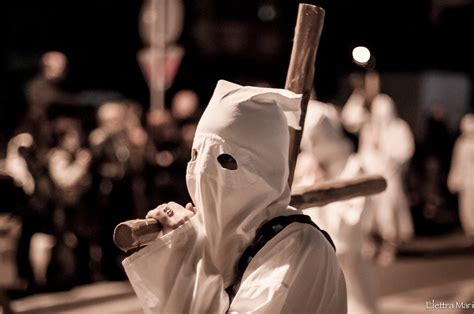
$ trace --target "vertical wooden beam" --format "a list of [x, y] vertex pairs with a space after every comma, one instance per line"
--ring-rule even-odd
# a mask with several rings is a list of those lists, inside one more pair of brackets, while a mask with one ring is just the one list
[[300, 4], [299, 7], [291, 56], [288, 70], [285, 88], [296, 93], [303, 94], [301, 105], [300, 130], [295, 130], [290, 127], [289, 170], [290, 168], [289, 182], [290, 188], [292, 183], [303, 130], [307, 107], [313, 85], [316, 55], [323, 27], [325, 12], [323, 8], [308, 4]]

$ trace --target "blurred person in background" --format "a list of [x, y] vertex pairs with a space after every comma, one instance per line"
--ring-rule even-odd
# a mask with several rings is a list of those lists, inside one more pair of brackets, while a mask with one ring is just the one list
[[22, 226], [16, 254], [16, 259], [19, 281], [24, 282], [26, 289], [33, 291], [39, 287], [43, 287], [46, 283], [46, 268], [54, 240], [52, 236], [53, 226], [51, 212], [51, 185], [43, 152], [44, 148], [39, 148], [32, 134], [26, 133], [20, 133], [12, 138], [8, 144], [5, 162], [5, 170], [14, 180], [17, 185], [21, 186], [27, 198], [25, 203], [18, 211]]
[[153, 172], [153, 176], [149, 178], [150, 182], [149, 198], [153, 205], [173, 200], [183, 202], [188, 200], [186, 189], [183, 189], [183, 179], [182, 174], [184, 165], [180, 161], [182, 154], [182, 144], [180, 136], [180, 130], [177, 122], [171, 113], [167, 110], [158, 110], [154, 109], [149, 112], [147, 118], [147, 123], [148, 133], [156, 150], [155, 159], [155, 168]]
[[[180, 145], [176, 159], [178, 175], [175, 179], [178, 191], [186, 191], [186, 184], [184, 179], [186, 170], [187, 163], [191, 155], [192, 144], [199, 119], [202, 114], [198, 96], [193, 90], [181, 90], [175, 94], [172, 100], [171, 109], [171, 113], [177, 124], [178, 128]], [[185, 202], [189, 201], [187, 194], [183, 193], [181, 199]]]
[[451, 196], [448, 190], [447, 183], [447, 179], [450, 166], [451, 156], [453, 145], [452, 138], [446, 122], [446, 116], [443, 107], [439, 104], [435, 104], [431, 109], [427, 118], [425, 134], [422, 146], [423, 155], [423, 183], [422, 187], [424, 216], [429, 219], [440, 220], [447, 218], [450, 214], [450, 202]]
[[[21, 186], [15, 182], [14, 178], [6, 171], [5, 166], [6, 159], [0, 159], [0, 257], [0, 267], [2, 274], [0, 278], [0, 290], [3, 288], [18, 288], [18, 284], [17, 275], [18, 271], [15, 256], [17, 249], [18, 241], [21, 231], [20, 210], [26, 206], [27, 196]], [[3, 304], [0, 299], [0, 305]]]
[[190, 90], [182, 90], [177, 92], [173, 98], [171, 108], [171, 114], [177, 124], [179, 131], [180, 143], [181, 143], [183, 152], [181, 153], [186, 161], [186, 163], [190, 155], [192, 143], [197, 124], [202, 113], [200, 108], [199, 99], [196, 93]]
[[341, 121], [345, 129], [352, 134], [358, 135], [362, 127], [367, 121], [369, 117], [369, 112], [368, 105], [366, 99], [366, 93], [364, 85], [364, 78], [361, 74], [357, 73], [351, 73], [348, 78], [348, 82], [352, 91], [349, 97], [346, 101], [342, 109], [341, 114]]
[[[303, 210], [318, 225], [330, 234], [336, 245], [336, 255], [346, 278], [347, 288], [348, 313], [377, 313], [377, 305], [375, 283], [375, 274], [369, 256], [364, 255], [364, 245], [368, 236], [362, 224], [367, 215], [366, 202], [366, 197], [359, 197], [350, 200], [332, 203], [322, 207], [316, 207]], [[344, 134], [338, 113], [332, 105], [322, 103], [312, 100], [308, 105], [304, 132], [295, 172], [294, 188], [309, 186], [319, 182], [336, 179], [347, 179], [363, 173], [362, 167], [351, 142]]]
[[27, 103], [27, 110], [20, 127], [20, 131], [32, 132], [39, 146], [49, 145], [51, 130], [48, 121], [48, 110], [53, 104], [72, 105], [77, 103], [77, 97], [74, 95], [65, 91], [61, 85], [66, 76], [68, 59], [64, 53], [57, 51], [50, 51], [45, 53], [41, 56], [40, 67], [40, 71], [32, 80], [28, 82], [25, 88], [25, 95]]
[[34, 141], [32, 135], [28, 133], [22, 133], [15, 136], [8, 142], [5, 163], [5, 169], [8, 174], [14, 179], [16, 185], [22, 188], [26, 195], [33, 195], [35, 188], [35, 182], [33, 177], [28, 167], [27, 161], [25, 159], [22, 152], [22, 148], [28, 148], [32, 147]]
[[130, 163], [131, 153], [131, 144], [127, 129], [127, 119], [128, 109], [127, 104], [122, 101], [110, 101], [104, 103], [98, 110], [97, 115], [98, 127], [89, 134], [90, 147], [92, 155], [93, 183], [93, 188], [96, 193], [96, 213], [99, 217], [100, 227], [100, 246], [102, 251], [101, 266], [102, 275], [109, 280], [119, 280], [124, 279], [124, 274], [120, 263], [123, 255], [114, 244], [111, 236], [115, 226], [120, 222], [132, 218], [134, 213], [134, 204]]
[[184, 124], [192, 122], [197, 123], [200, 117], [200, 108], [199, 99], [197, 94], [191, 90], [181, 90], [176, 93], [172, 100], [171, 113], [173, 117], [180, 126]]
[[454, 148], [451, 167], [448, 179], [448, 186], [451, 191], [458, 194], [459, 202], [459, 213], [461, 224], [466, 235], [474, 240], [474, 114], [470, 113], [463, 117], [460, 124], [461, 134], [456, 141]]
[[426, 120], [426, 124], [423, 148], [426, 155], [432, 156], [438, 160], [440, 171], [442, 175], [447, 176], [451, 159], [451, 153], [453, 146], [453, 142], [450, 130], [449, 132], [446, 114], [441, 104], [434, 104], [430, 110]]
[[80, 121], [66, 117], [59, 117], [53, 123], [53, 138], [56, 145], [50, 149], [48, 156], [49, 174], [53, 184], [53, 197], [55, 205], [53, 216], [54, 222], [56, 241], [51, 262], [48, 273], [50, 284], [58, 288], [66, 288], [77, 284], [91, 282], [91, 273], [90, 269], [91, 261], [90, 254], [92, 241], [96, 238], [99, 228], [95, 214], [95, 209], [90, 207], [86, 200], [91, 184], [92, 179], [89, 170], [91, 159], [91, 155], [88, 149], [83, 148], [83, 137]]
[[147, 196], [147, 177], [153, 172], [153, 168], [155, 164], [155, 160], [156, 150], [151, 140], [142, 123], [143, 110], [141, 105], [131, 100], [125, 100], [126, 110], [126, 130], [130, 145], [130, 158], [129, 162], [134, 204], [134, 215], [141, 218], [146, 213], [146, 209], [151, 206]]
[[383, 175], [387, 181], [387, 191], [369, 198], [373, 208], [373, 228], [381, 237], [383, 241], [379, 257], [380, 263], [389, 263], [394, 259], [396, 246], [401, 242], [410, 240], [414, 234], [414, 229], [407, 197], [404, 190], [403, 181], [405, 169], [414, 152], [414, 139], [408, 124], [397, 116], [394, 102], [388, 95], [379, 94], [372, 100], [370, 120], [363, 126], [360, 134], [359, 153], [364, 170], [368, 173]]
[[28, 106], [27, 116], [33, 119], [37, 119], [46, 114], [48, 109], [51, 104], [56, 103], [71, 104], [76, 102], [75, 96], [66, 92], [61, 88], [60, 84], [65, 78], [67, 70], [67, 58], [64, 53], [57, 51], [49, 51], [42, 55], [41, 60], [40, 73], [27, 84], [26, 91]]

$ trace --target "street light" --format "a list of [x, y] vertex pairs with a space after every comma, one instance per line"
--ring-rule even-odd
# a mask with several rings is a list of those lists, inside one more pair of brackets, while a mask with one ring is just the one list
[[355, 63], [359, 65], [364, 66], [368, 63], [371, 57], [371, 53], [370, 53], [369, 49], [363, 46], [357, 46], [359, 47], [355, 47], [352, 52], [352, 56]]

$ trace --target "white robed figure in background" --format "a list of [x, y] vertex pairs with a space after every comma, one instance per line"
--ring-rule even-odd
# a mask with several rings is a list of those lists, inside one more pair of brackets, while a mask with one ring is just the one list
[[[285, 116], [284, 111], [298, 112], [301, 96], [281, 89], [246, 87], [220, 80], [197, 128], [193, 145], [192, 158], [188, 165], [186, 180], [195, 208], [190, 204], [183, 208], [175, 203], [164, 204], [149, 212], [147, 217], [157, 219], [164, 227], [164, 233], [146, 247], [124, 260], [126, 272], [143, 308], [149, 313], [204, 313], [249, 312], [337, 313], [346, 312], [346, 292], [345, 281], [332, 246], [319, 230], [307, 223], [291, 223], [262, 247], [247, 266], [232, 301], [226, 291], [235, 279], [235, 266], [243, 252], [252, 242], [257, 228], [265, 222], [276, 217], [301, 214], [299, 210], [288, 206], [290, 200], [288, 156], [289, 144], [288, 124], [291, 120]], [[179, 220], [184, 223], [176, 229], [166, 227], [171, 220]]]
[[454, 148], [451, 167], [448, 178], [448, 186], [451, 192], [458, 193], [459, 201], [459, 213], [461, 224], [466, 235], [470, 237], [474, 238], [474, 114], [467, 114], [462, 119], [460, 125], [461, 135], [457, 140]]
[[[322, 207], [309, 208], [303, 211], [319, 226], [329, 232], [336, 245], [336, 253], [347, 282], [348, 313], [377, 313], [377, 306], [375, 286], [375, 275], [370, 258], [362, 253], [365, 236], [362, 224], [366, 215], [366, 197], [359, 197], [350, 200], [335, 202]], [[309, 186], [315, 183], [327, 180], [351, 178], [363, 174], [358, 157], [353, 152], [353, 144], [344, 136], [337, 111], [334, 106], [314, 101], [309, 101], [300, 152], [296, 166], [294, 188]]]
[[408, 200], [403, 187], [403, 176], [407, 165], [414, 153], [414, 139], [408, 123], [397, 117], [394, 101], [387, 95], [379, 94], [373, 100], [371, 107], [371, 115], [369, 120], [363, 127], [360, 134], [359, 153], [364, 169], [369, 173], [383, 175], [387, 181], [387, 187], [386, 191], [371, 198], [374, 216], [373, 227], [381, 236], [385, 244], [382, 256], [388, 263], [394, 256], [394, 250], [397, 243], [409, 240], [413, 237], [414, 229], [409, 207]]

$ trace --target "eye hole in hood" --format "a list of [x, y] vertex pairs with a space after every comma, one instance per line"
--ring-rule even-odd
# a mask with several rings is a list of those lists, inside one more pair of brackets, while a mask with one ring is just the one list
[[221, 166], [226, 169], [230, 170], [234, 170], [238, 169], [238, 165], [236, 160], [235, 159], [235, 158], [228, 154], [220, 154], [217, 158], [218, 161]]

